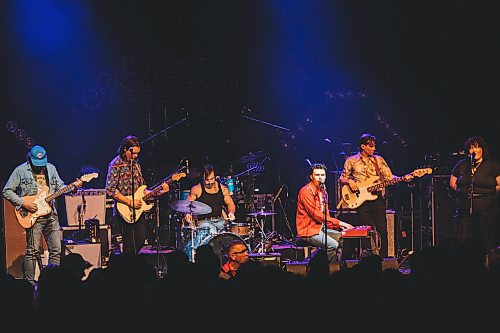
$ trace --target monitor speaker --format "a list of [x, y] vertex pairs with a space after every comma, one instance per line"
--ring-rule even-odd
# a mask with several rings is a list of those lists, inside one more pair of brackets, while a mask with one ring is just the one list
[[71, 253], [76, 253], [81, 255], [85, 261], [89, 262], [92, 266], [85, 270], [85, 277], [81, 280], [86, 280], [89, 274], [93, 269], [102, 267], [101, 262], [101, 244], [97, 243], [81, 244], [65, 244], [63, 241], [62, 248], [62, 255], [67, 255]]

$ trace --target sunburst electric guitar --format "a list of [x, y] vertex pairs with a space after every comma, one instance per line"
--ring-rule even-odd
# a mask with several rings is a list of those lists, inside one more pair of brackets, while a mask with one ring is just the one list
[[[372, 201], [377, 199], [377, 195], [372, 193], [382, 189], [388, 186], [396, 184], [400, 182], [404, 181], [404, 177], [395, 178], [391, 180], [385, 181], [380, 181], [378, 176], [368, 178], [368, 179], [363, 182], [358, 184], [358, 191], [352, 191], [348, 185], [343, 185], [341, 192], [343, 201], [345, 202], [348, 208], [353, 209], [358, 207], [366, 201]], [[424, 175], [433, 173], [431, 168], [425, 168], [423, 169], [418, 169], [414, 170], [411, 174], [415, 177], [420, 177]]]
[[[186, 173], [175, 173], [164, 181], [159, 185], [152, 189], [148, 194], [144, 194], [144, 190], [148, 187], [146, 185], [142, 185], [135, 191], [134, 195], [134, 199], [141, 199], [142, 203], [141, 207], [135, 209], [135, 220], [134, 217], [134, 210], [129, 206], [125, 204], [118, 202], [116, 204], [117, 209], [119, 213], [126, 222], [131, 224], [136, 222], [144, 211], [149, 211], [153, 207], [153, 203], [148, 203], [147, 200], [155, 196], [159, 196], [161, 193], [163, 183], [164, 184], [169, 184], [174, 181], [177, 181], [182, 178], [186, 176]], [[124, 197], [131, 199], [132, 201], [132, 195]]]
[[72, 183], [62, 188], [50, 195], [49, 194], [49, 189], [47, 186], [41, 187], [36, 195], [22, 197], [23, 202], [34, 203], [37, 207], [37, 212], [32, 213], [25, 209], [21, 208], [15, 212], [18, 221], [23, 228], [31, 228], [36, 222], [39, 217], [48, 215], [53, 211], [49, 203], [61, 195], [75, 189], [76, 185], [79, 181], [87, 182], [98, 177], [98, 173], [89, 173], [91, 174], [86, 174]]

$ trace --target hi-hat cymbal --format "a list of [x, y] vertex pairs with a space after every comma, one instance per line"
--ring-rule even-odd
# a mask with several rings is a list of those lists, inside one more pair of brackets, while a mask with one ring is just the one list
[[203, 203], [198, 201], [182, 200], [177, 200], [169, 204], [169, 207], [178, 212], [185, 213], [190, 213], [194, 215], [197, 215], [208, 214], [212, 211], [211, 207]]
[[260, 216], [266, 216], [275, 215], [278, 213], [271, 212], [259, 211], [261, 212], [248, 213], [247, 216], [255, 217]]

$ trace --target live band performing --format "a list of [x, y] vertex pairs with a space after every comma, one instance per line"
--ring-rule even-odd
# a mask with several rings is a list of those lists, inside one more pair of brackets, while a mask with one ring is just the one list
[[3, 162], [1, 167], [2, 209], [2, 269], [0, 281], [0, 331], [207, 331], [232, 330], [254, 332], [329, 330], [354, 331], [499, 331], [500, 294], [500, 150], [496, 112], [500, 103], [493, 75], [499, 48], [483, 46], [498, 36], [488, 29], [495, 10], [432, 5], [340, 3], [324, 0], [306, 4], [296, 0], [191, 2], [77, 1], [71, 3], [45, 0], [7, 3], [1, 5], [4, 66], [8, 83], [1, 84]]

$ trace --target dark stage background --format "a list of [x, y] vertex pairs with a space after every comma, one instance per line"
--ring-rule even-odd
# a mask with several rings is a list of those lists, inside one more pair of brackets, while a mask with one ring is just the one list
[[[262, 193], [275, 193], [282, 184], [288, 185], [288, 198], [283, 201], [293, 228], [295, 201], [298, 190], [307, 180], [307, 160], [326, 163], [331, 172], [341, 167], [348, 143], [357, 151], [357, 139], [361, 133], [370, 132], [378, 137], [378, 152], [387, 159], [395, 173], [401, 175], [418, 167], [433, 166], [436, 174], [449, 174], [466, 137], [480, 134], [490, 143], [494, 156], [499, 157], [498, 130], [500, 59], [498, 40], [500, 4], [492, 2], [405, 1], [128, 1], [124, 0], [82, 1], [2, 1], [0, 12], [2, 81], [0, 92], [2, 156], [0, 178], [4, 184], [14, 167], [24, 161], [29, 143], [46, 146], [50, 162], [57, 166], [63, 179], [68, 183], [78, 176], [83, 165], [100, 169], [100, 178], [88, 186], [103, 189], [107, 166], [123, 136], [134, 133], [143, 140], [153, 135], [143, 146], [141, 159], [149, 185], [172, 172], [183, 158], [189, 159], [192, 168], [211, 161], [222, 176], [242, 172], [247, 166], [239, 160], [250, 153], [261, 152], [257, 161], [263, 161], [264, 170], [255, 179]], [[180, 187], [187, 188], [194, 182], [184, 180]], [[399, 201], [406, 200], [408, 194], [403, 191]], [[333, 189], [332, 174], [328, 185]], [[277, 223], [284, 223], [282, 213]]]

